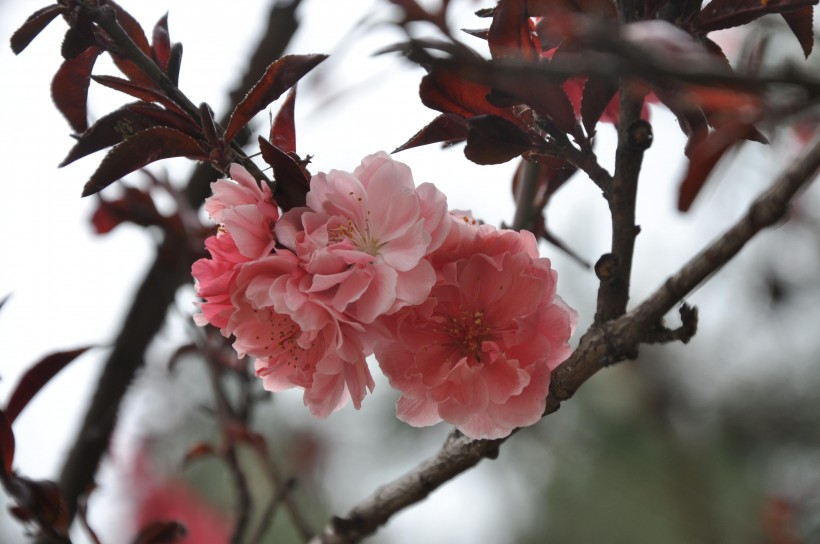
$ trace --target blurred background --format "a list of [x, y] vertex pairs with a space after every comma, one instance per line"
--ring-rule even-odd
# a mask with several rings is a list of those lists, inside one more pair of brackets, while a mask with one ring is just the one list
[[[480, 465], [390, 521], [370, 542], [399, 543], [692, 543], [820, 543], [820, 190], [815, 186], [800, 197], [787, 224], [759, 236], [728, 267], [686, 300], [700, 309], [700, 329], [689, 345], [643, 346], [639, 359], [600, 372], [555, 414], [509, 440], [498, 459]], [[57, 67], [64, 24], [56, 20], [18, 58], [1, 46], [0, 151], [4, 167], [0, 206], [0, 296], [12, 295], [0, 312], [0, 398], [4, 402], [26, 367], [53, 351], [96, 345], [47, 385], [15, 422], [17, 471], [31, 478], [55, 478], [76, 433], [105, 356], [161, 234], [126, 223], [105, 236], [95, 236], [89, 220], [97, 197], [80, 199], [81, 188], [99, 162], [99, 154], [57, 169], [72, 143], [69, 126], [51, 104], [48, 86]], [[180, 357], [168, 368], [174, 352], [202, 332], [190, 326], [196, 298], [191, 287], [183, 289], [127, 398], [117, 432], [89, 502], [90, 522], [104, 544], [130, 543], [140, 523], [155, 513], [185, 517], [219, 543], [229, 532], [235, 494], [224, 462], [208, 454], [183, 462], [191, 447], [220, 440], [206, 365], [195, 356]], [[417, 90], [423, 71], [396, 56], [372, 54], [405, 36], [388, 22], [398, 14], [385, 2], [304, 0], [298, 12], [300, 27], [288, 51], [332, 56], [300, 84], [296, 107], [297, 151], [313, 156], [312, 171], [352, 170], [366, 154], [396, 148], [436, 115], [418, 101]], [[318, 531], [332, 514], [344, 514], [357, 502], [435, 453], [451, 430], [445, 425], [415, 430], [394, 419], [395, 392], [377, 377], [377, 389], [358, 412], [349, 406], [322, 422], [311, 419], [297, 390], [266, 397], [253, 414], [253, 429], [268, 437], [269, 462], [296, 486], [289, 496], [311, 530]], [[631, 301], [639, 302], [744, 212], [750, 200], [799, 154], [805, 139], [793, 126], [774, 127], [769, 147], [750, 142], [722, 163], [689, 214], [676, 211], [677, 187], [685, 168], [682, 151], [685, 140], [672, 114], [652, 105], [653, 145], [645, 157], [638, 202], [639, 235]], [[121, 1], [147, 31], [167, 10], [172, 40], [185, 44], [179, 87], [197, 103], [207, 101], [219, 116], [227, 109], [226, 91], [238, 80], [267, 18], [268, 3]], [[490, 224], [510, 223], [514, 210], [510, 184], [516, 163], [481, 168], [464, 159], [460, 146], [445, 151], [431, 145], [395, 155], [412, 167], [417, 183], [432, 181], [446, 194], [451, 208], [466, 209]], [[579, 174], [556, 194], [547, 211], [550, 229], [590, 263], [609, 248], [609, 211], [597, 187]], [[593, 319], [597, 281], [592, 272], [550, 245], [541, 246], [559, 273], [559, 293], [579, 314], [580, 333]], [[750, 31], [770, 34], [767, 62], [774, 66], [802, 57], [798, 46], [779, 17], [765, 17]], [[263, 463], [249, 450], [238, 460], [249, 479], [256, 522], [271, 493]], [[0, 1], [0, 36], [4, 43], [39, 3]], [[471, 14], [492, 2], [453, 1], [452, 28], [479, 28], [487, 24]], [[124, 102], [119, 94], [92, 84], [89, 101], [92, 120]], [[292, 516], [280, 509], [265, 542], [300, 542]], [[614, 162], [615, 129], [600, 125], [596, 153], [610, 171]], [[183, 184], [192, 165], [171, 159], [150, 167], [156, 175]], [[25, 542], [24, 529], [4, 509], [0, 515], [0, 542]], [[715, 35], [730, 57], [739, 54], [750, 29]], [[81, 528], [75, 527], [74, 542], [91, 542]], [[261, 114], [254, 127], [267, 134], [268, 120]], [[115, 73], [114, 67], [99, 63], [95, 73]], [[465, 42], [483, 51], [481, 41], [464, 35]], [[135, 174], [128, 179], [136, 187], [146, 181]], [[114, 185], [103, 192], [107, 198], [118, 194]], [[817, 52], [808, 62], [819, 68]]]

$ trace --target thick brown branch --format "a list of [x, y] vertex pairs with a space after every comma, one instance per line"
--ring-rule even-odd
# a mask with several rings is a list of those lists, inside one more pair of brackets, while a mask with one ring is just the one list
[[[545, 415], [557, 410], [561, 402], [570, 398], [584, 382], [608, 364], [632, 357], [640, 342], [647, 340], [647, 331], [656, 330], [663, 316], [699, 285], [733, 258], [748, 241], [764, 228], [775, 224], [786, 215], [789, 204], [800, 189], [812, 182], [820, 167], [820, 137], [805, 155], [780, 176], [770, 189], [759, 196], [744, 217], [686, 265], [643, 303], [628, 313], [587, 331], [574, 352], [553, 374]], [[484, 458], [494, 458], [503, 440], [490, 441], [472, 440], [455, 433], [435, 456], [400, 478], [384, 486], [354, 508], [345, 517], [332, 519], [322, 534], [312, 539], [311, 544], [346, 544], [357, 542], [374, 532], [399, 511], [426, 498], [431, 492], [475, 465]]]

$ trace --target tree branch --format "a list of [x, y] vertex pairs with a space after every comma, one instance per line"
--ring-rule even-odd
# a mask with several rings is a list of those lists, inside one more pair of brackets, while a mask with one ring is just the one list
[[[779, 177], [771, 187], [758, 197], [739, 221], [666, 281], [657, 291], [636, 308], [614, 320], [590, 328], [581, 339], [578, 347], [569, 358], [553, 372], [545, 415], [555, 412], [563, 401], [571, 398], [581, 385], [608, 364], [632, 357], [640, 342], [653, 341], [652, 333], [665, 314], [693, 290], [726, 264], [762, 229], [775, 224], [786, 215], [789, 204], [801, 188], [813, 181], [820, 168], [820, 136], [806, 153]], [[474, 466], [484, 458], [495, 458], [504, 439], [491, 441], [469, 439], [455, 431], [436, 455], [403, 476], [384, 486], [356, 506], [345, 517], [334, 517], [328, 524], [322, 534], [315, 537], [309, 544], [352, 544], [373, 533], [399, 511], [424, 499], [437, 488]]]

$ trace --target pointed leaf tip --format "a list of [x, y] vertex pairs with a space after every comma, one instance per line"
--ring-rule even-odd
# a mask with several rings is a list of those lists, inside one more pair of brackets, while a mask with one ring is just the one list
[[237, 106], [232, 113], [225, 131], [224, 140], [229, 143], [234, 137], [252, 118], [280, 96], [320, 63], [326, 59], [329, 55], [319, 54], [309, 55], [287, 55], [280, 58], [269, 65], [264, 74]]
[[92, 347], [87, 346], [78, 349], [53, 353], [45, 357], [34, 365], [23, 375], [12, 393], [6, 407], [5, 414], [9, 424], [13, 423], [16, 418], [32, 399], [51, 379], [71, 362]]
[[43, 31], [48, 24], [56, 18], [56, 16], [65, 11], [65, 7], [58, 4], [53, 4], [40, 9], [36, 11], [15, 31], [10, 40], [10, 44], [12, 51], [16, 54], [21, 53], [39, 33]]

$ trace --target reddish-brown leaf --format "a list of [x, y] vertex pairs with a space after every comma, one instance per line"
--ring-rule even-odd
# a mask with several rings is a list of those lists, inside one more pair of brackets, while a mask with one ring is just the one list
[[18, 54], [23, 51], [40, 32], [58, 15], [64, 12], [66, 8], [58, 4], [53, 4], [38, 10], [31, 14], [23, 24], [15, 31], [10, 40], [11, 48], [14, 53]]
[[154, 59], [163, 71], [167, 71], [169, 61], [171, 53], [171, 45], [168, 24], [168, 12], [156, 23], [153, 29], [152, 38], [152, 45], [151, 47]]
[[33, 480], [19, 476], [14, 476], [7, 488], [17, 503], [19, 515], [26, 517], [30, 520], [36, 520], [41, 524], [47, 526], [58, 534], [63, 536], [67, 535], [70, 522], [67, 506], [58, 487], [54, 482], [47, 480]]
[[93, 67], [101, 51], [98, 47], [94, 46], [89, 48], [79, 56], [64, 61], [53, 78], [51, 86], [52, 98], [59, 111], [65, 116], [74, 131], [79, 133], [83, 132], [88, 128], [87, 111], [87, 94]]
[[[77, 142], [59, 166], [63, 167], [78, 159], [95, 152], [117, 144], [140, 131], [159, 124], [158, 122], [133, 111], [129, 105], [120, 108], [102, 117], [84, 132], [77, 137]], [[159, 110], [156, 106], [151, 106]]]
[[7, 403], [5, 413], [9, 423], [12, 424], [16, 418], [38, 392], [58, 373], [76, 358], [88, 350], [92, 346], [87, 346], [73, 350], [53, 353], [39, 361], [26, 371], [14, 389]]
[[[138, 21], [125, 10], [112, 0], [106, 0], [113, 7], [116, 14], [117, 21], [129, 37], [148, 58], [152, 58], [152, 50], [145, 33]], [[120, 70], [124, 74], [133, 82], [145, 87], [152, 88], [156, 88], [155, 82], [142, 71], [137, 64], [126, 58], [113, 53], [111, 56], [115, 64]]]
[[176, 43], [172, 46], [166, 72], [169, 79], [176, 85], [178, 85], [179, 72], [180, 72], [183, 47], [181, 43]]
[[327, 58], [328, 55], [315, 54], [311, 55], [287, 55], [280, 58], [269, 65], [264, 74], [237, 106], [232, 113], [226, 129], [224, 138], [226, 142], [230, 142], [239, 130], [247, 124], [254, 116], [265, 108], [320, 63]]
[[150, 103], [140, 102], [127, 107], [134, 112], [156, 122], [158, 125], [176, 129], [198, 139], [202, 137], [201, 126], [186, 113], [183, 114], [176, 111], [171, 111]]
[[5, 415], [4, 411], [0, 410], [0, 462], [0, 469], [2, 469], [2, 476], [5, 478], [11, 475], [15, 448], [15, 440], [11, 424]]
[[306, 201], [306, 196], [310, 186], [310, 176], [305, 167], [293, 156], [281, 150], [260, 136], [258, 139], [263, 160], [272, 167], [275, 179], [274, 198], [283, 210], [304, 206]]
[[114, 76], [92, 76], [93, 81], [105, 86], [119, 91], [144, 101], [149, 102], [153, 102], [161, 104], [167, 108], [180, 114], [185, 116], [185, 112], [162, 93], [149, 87]]
[[431, 72], [423, 77], [420, 86], [419, 94], [422, 101], [427, 107], [445, 113], [452, 113], [464, 118], [487, 114], [510, 119], [514, 118], [512, 111], [506, 108], [500, 108], [491, 104], [486, 98], [491, 93], [491, 88], [483, 84], [463, 79], [454, 73], [445, 69], [433, 68]]
[[535, 61], [540, 57], [541, 47], [527, 11], [527, 0], [500, 0], [495, 9], [493, 20], [488, 33], [488, 45], [493, 58], [514, 58]]
[[806, 59], [811, 54], [814, 44], [815, 39], [813, 21], [813, 14], [814, 6], [807, 6], [793, 11], [784, 12], [781, 14], [800, 44]]
[[132, 544], [174, 544], [182, 541], [188, 536], [188, 531], [184, 525], [175, 521], [155, 521], [142, 528]]
[[692, 21], [692, 28], [702, 33], [743, 25], [769, 13], [781, 13], [793, 11], [815, 4], [818, 0], [711, 0]]
[[[531, 79], [524, 77], [515, 79], [505, 78], [497, 78], [496, 84], [490, 83], [493, 87], [519, 98], [537, 112], [553, 122], [557, 128], [566, 133], [576, 135], [579, 131], [578, 124], [572, 104], [566, 93], [560, 84], [535, 77]], [[489, 74], [489, 82], [493, 81], [493, 75]]]
[[137, 133], [111, 149], [89, 181], [84, 186], [82, 196], [88, 196], [96, 193], [128, 174], [137, 170], [155, 161], [167, 158], [184, 156], [196, 160], [208, 160], [208, 155], [195, 139], [177, 130], [165, 127], [152, 127]]
[[297, 86], [294, 85], [291, 89], [273, 121], [270, 131], [270, 142], [283, 151], [294, 153], [296, 152], [296, 144], [295, 123], [294, 119], [296, 92]]
[[465, 156], [473, 162], [484, 165], [504, 163], [531, 149], [532, 143], [528, 134], [523, 131], [515, 124], [503, 118], [492, 116], [475, 116], [468, 121], [469, 125], [467, 144], [464, 150]]
[[74, 58], [82, 53], [89, 47], [99, 45], [95, 31], [95, 26], [88, 14], [84, 11], [75, 11], [69, 15], [70, 25], [64, 36], [61, 46], [61, 54], [64, 59]]
[[747, 139], [756, 130], [753, 124], [746, 122], [739, 122], [730, 124], [715, 130], [706, 137], [697, 139], [691, 147], [689, 167], [679, 187], [678, 209], [683, 212], [687, 211], [703, 187], [710, 174], [718, 162], [725, 154], [731, 148], [742, 140]]
[[581, 116], [585, 130], [590, 137], [594, 134], [596, 125], [606, 110], [618, 90], [616, 82], [612, 79], [595, 76], [590, 76], [586, 81], [582, 92], [581, 107]]
[[413, 136], [406, 142], [391, 152], [394, 153], [416, 147], [441, 142], [450, 144], [462, 141], [466, 139], [468, 134], [468, 126], [466, 120], [462, 117], [455, 114], [445, 113], [440, 115]]
[[153, 199], [149, 193], [133, 187], [126, 187], [124, 194], [121, 198], [110, 200], [101, 199], [98, 207], [93, 214], [91, 220], [97, 234], [106, 234], [122, 223], [129, 222], [145, 227], [158, 225], [163, 226], [167, 223], [167, 219], [157, 210]]

